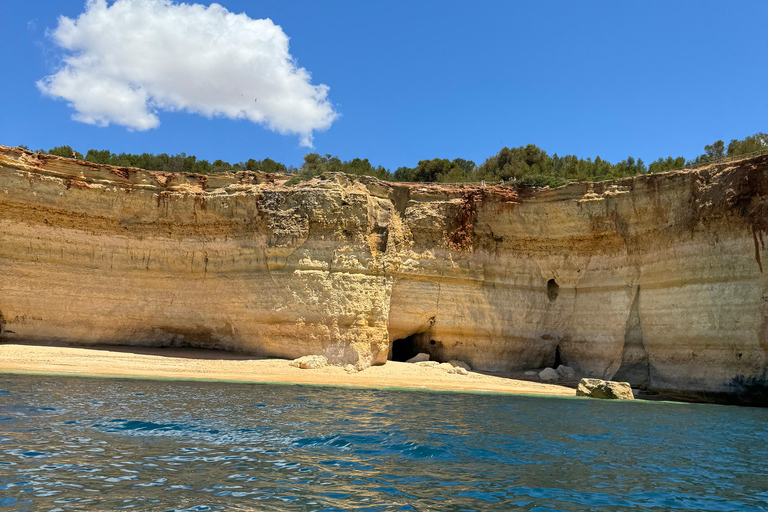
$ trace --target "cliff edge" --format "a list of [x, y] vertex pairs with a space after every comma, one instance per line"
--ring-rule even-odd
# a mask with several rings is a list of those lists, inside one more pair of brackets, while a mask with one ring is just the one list
[[434, 184], [400, 184], [334, 173], [291, 187], [285, 186], [286, 176], [246, 172], [206, 176], [163, 173], [91, 164], [0, 146], [0, 341], [82, 345], [97, 344], [208, 347], [287, 359], [320, 353], [336, 364], [355, 364], [359, 369], [427, 351], [436, 360], [462, 359], [478, 370], [506, 371], [566, 363], [595, 378], [619, 380], [681, 397], [768, 405], [768, 281], [763, 268], [764, 236], [768, 230], [768, 156], [707, 167], [543, 190]]

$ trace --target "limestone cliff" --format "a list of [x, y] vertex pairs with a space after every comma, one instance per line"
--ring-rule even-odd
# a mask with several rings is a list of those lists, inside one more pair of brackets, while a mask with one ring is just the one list
[[335, 174], [287, 188], [285, 176], [251, 173], [204, 176], [161, 173], [89, 164], [0, 146], [0, 340], [65, 344], [179, 345], [220, 348], [261, 355], [292, 358], [320, 353], [336, 364], [351, 363], [361, 368], [425, 351], [438, 360], [461, 359], [480, 370], [501, 371], [549, 366], [558, 358], [592, 377], [624, 379], [646, 388], [690, 396], [768, 403], [768, 281], [763, 271], [764, 235], [768, 229], [768, 156], [691, 171], [679, 171], [599, 183], [581, 183], [550, 190], [387, 183], [371, 178]]

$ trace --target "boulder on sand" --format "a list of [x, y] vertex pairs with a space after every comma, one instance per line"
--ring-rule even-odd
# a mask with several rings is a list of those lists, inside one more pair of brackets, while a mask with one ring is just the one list
[[539, 378], [546, 382], [555, 382], [559, 379], [559, 375], [555, 369], [548, 367], [539, 373]]
[[556, 371], [560, 377], [565, 378], [573, 378], [575, 375], [575, 370], [569, 366], [561, 365], [557, 367]]
[[416, 363], [420, 362], [429, 361], [430, 357], [430, 355], [426, 353], [420, 353], [415, 356], [405, 361], [407, 363]]
[[442, 369], [448, 373], [448, 374], [452, 374], [467, 375], [468, 371], [464, 368], [460, 366], [455, 366], [450, 363], [442, 363], [438, 365], [438, 368]]
[[625, 382], [620, 382], [606, 381], [598, 379], [582, 378], [578, 385], [576, 395], [605, 399], [632, 400], [634, 397], [629, 383]]

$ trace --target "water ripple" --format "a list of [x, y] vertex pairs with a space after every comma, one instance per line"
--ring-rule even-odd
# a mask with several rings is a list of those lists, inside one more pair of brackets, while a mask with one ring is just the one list
[[0, 510], [155, 510], [159, 511], [248, 510], [350, 510], [373, 511], [418, 510], [588, 510], [611, 511], [635, 509], [727, 511], [768, 511], [768, 447], [768, 410], [717, 406], [655, 403], [622, 404], [585, 400], [254, 385], [0, 376]]

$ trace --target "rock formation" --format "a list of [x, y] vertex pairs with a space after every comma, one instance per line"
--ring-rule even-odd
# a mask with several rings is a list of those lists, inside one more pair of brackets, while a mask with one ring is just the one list
[[109, 344], [210, 347], [291, 359], [311, 354], [324, 355], [332, 365], [352, 364], [359, 368], [428, 353], [433, 361], [461, 360], [480, 371], [501, 371], [567, 365], [590, 377], [627, 380], [634, 385], [683, 397], [768, 403], [768, 281], [763, 271], [764, 234], [768, 231], [768, 156], [691, 171], [678, 171], [598, 183], [578, 183], [551, 190], [426, 184], [392, 184], [371, 178], [333, 174], [289, 187], [284, 176], [247, 172], [207, 176], [161, 173], [91, 164], [0, 146], [0, 340], [58, 344]]
[[548, 367], [543, 369], [538, 375], [541, 380], [545, 382], [555, 382], [559, 380], [560, 376], [558, 372], [554, 368]]
[[560, 365], [556, 368], [556, 372], [560, 377], [568, 379], [575, 377], [575, 370], [568, 366]]
[[633, 400], [634, 396], [629, 383], [625, 382], [620, 382], [606, 381], [598, 379], [584, 378], [579, 383], [577, 387], [576, 395], [580, 396], [604, 399], [629, 400]]

